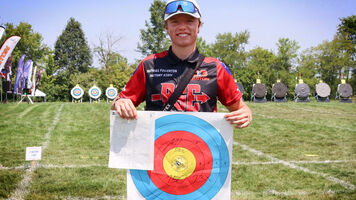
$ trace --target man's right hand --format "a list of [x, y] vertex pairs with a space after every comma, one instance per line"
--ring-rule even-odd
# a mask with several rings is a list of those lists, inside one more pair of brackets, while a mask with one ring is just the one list
[[113, 102], [111, 110], [116, 110], [119, 116], [122, 118], [131, 120], [132, 119], [137, 119], [137, 111], [135, 107], [130, 99], [120, 98], [117, 100]]

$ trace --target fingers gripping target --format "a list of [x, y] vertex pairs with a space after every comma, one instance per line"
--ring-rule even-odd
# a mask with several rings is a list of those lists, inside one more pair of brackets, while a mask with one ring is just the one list
[[131, 176], [136, 187], [143, 197], [147, 199], [156, 199], [160, 200], [175, 199], [190, 199], [194, 200], [203, 199], [211, 199], [218, 193], [224, 184], [228, 175], [230, 164], [228, 148], [223, 138], [217, 130], [207, 122], [197, 117], [183, 114], [175, 114], [162, 117], [156, 120], [155, 125], [155, 157], [154, 170], [150, 171], [140, 170], [131, 170]]
[[73, 88], [72, 87], [71, 94], [74, 99], [80, 99], [84, 94], [84, 93], [83, 89], [79, 86], [78, 85], [76, 86]]

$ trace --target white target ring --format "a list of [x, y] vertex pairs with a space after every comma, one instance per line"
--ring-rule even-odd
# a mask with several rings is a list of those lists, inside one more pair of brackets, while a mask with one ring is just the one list
[[114, 99], [118, 94], [118, 92], [116, 88], [112, 87], [108, 87], [106, 90], [106, 94], [107, 98], [112, 99]]
[[84, 91], [80, 86], [76, 85], [73, 89], [72, 87], [71, 94], [74, 99], [79, 99], [84, 95]]
[[96, 87], [98, 86], [94, 86], [90, 88], [89, 91], [89, 96], [93, 99], [97, 99], [101, 96], [101, 92], [100, 88]]

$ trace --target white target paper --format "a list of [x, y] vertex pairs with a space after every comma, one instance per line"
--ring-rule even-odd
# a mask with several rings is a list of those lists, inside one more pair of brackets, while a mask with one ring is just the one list
[[118, 115], [116, 111], [110, 111], [110, 145], [109, 164], [109, 168], [136, 169], [153, 170], [154, 152], [154, 123], [152, 123], [152, 119], [154, 119], [154, 112], [138, 112], [138, 120], [129, 120], [123, 119]]

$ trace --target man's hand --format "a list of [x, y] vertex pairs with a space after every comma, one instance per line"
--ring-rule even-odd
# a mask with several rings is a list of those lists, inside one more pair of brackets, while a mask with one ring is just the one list
[[120, 98], [119, 99], [114, 101], [112, 105], [112, 110], [116, 110], [118, 114], [121, 118], [128, 119], [137, 119], [137, 111], [135, 107], [130, 99]]
[[227, 107], [230, 112], [224, 116], [226, 120], [230, 122], [231, 124], [235, 125], [236, 128], [244, 128], [248, 126], [251, 123], [252, 119], [252, 113], [251, 111], [245, 103], [241, 100], [240, 101], [230, 106], [227, 106]]

